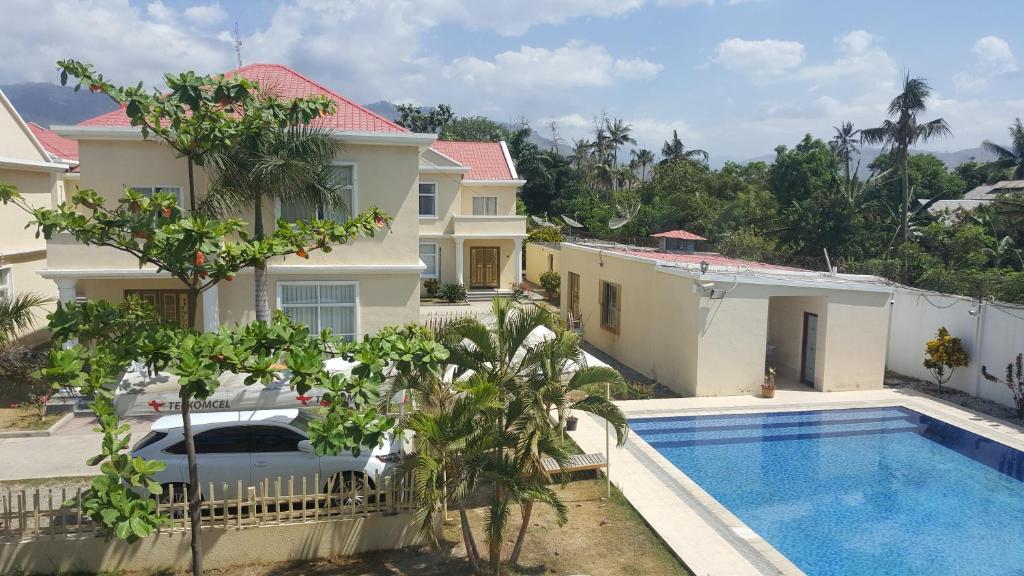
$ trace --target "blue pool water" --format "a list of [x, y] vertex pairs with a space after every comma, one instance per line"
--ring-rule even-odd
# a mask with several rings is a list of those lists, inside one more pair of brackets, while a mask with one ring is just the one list
[[1024, 453], [909, 409], [895, 407], [716, 416], [689, 416], [630, 419], [631, 429], [810, 576], [852, 575], [961, 576], [1024, 576]]

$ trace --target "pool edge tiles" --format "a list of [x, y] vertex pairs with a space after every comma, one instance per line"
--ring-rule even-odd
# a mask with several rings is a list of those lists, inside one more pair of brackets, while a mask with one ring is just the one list
[[[768, 529], [756, 511], [736, 500], [735, 489], [722, 493], [729, 485], [703, 471], [699, 462], [711, 455], [741, 454], [728, 444], [756, 445], [774, 441], [809, 440], [816, 446], [823, 442], [847, 442], [849, 437], [910, 433], [935, 449], [944, 448], [939, 457], [947, 450], [960, 455], [1004, 477], [1015, 487], [1014, 481], [1024, 481], [1024, 455], [1019, 442], [1005, 442], [977, 430], [978, 426], [964, 426], [965, 419], [933, 415], [934, 411], [904, 405], [842, 407], [836, 406], [808, 409], [711, 413], [681, 413], [628, 418], [635, 425], [634, 437], [639, 437], [627, 448], [647, 456], [648, 468], [658, 476], [666, 465], [688, 481], [672, 490], [678, 495], [716, 513], [707, 522], [719, 532], [726, 525], [739, 537], [731, 539], [740, 553], [749, 558], [753, 551], [787, 574], [789, 566], [798, 568], [759, 534], [756, 540], [748, 537], [759, 532], [743, 520], [749, 518], [754, 524], [768, 530], [767, 534], [789, 550], [814, 574], [821, 574], [822, 566], [809, 561], [804, 553], [786, 542], [794, 537], [792, 526]], [[833, 515], [816, 511], [811, 522], [833, 522]], [[831, 552], [847, 558], [844, 546], [836, 546]], [[1012, 501], [1017, 501], [1016, 488], [1010, 487], [1008, 494]], [[855, 555], [850, 557], [846, 570], [856, 565]], [[740, 460], [736, 474], [742, 473], [744, 459]], [[817, 426], [816, 432], [804, 432], [809, 426]], [[721, 502], [712, 493], [726, 497]], [[723, 503], [738, 507], [735, 512]], [[686, 465], [676, 464], [682, 456]], [[782, 565], [777, 561], [780, 556], [786, 560]], [[792, 422], [806, 422], [802, 427]], [[906, 425], [909, 419], [917, 425]]]

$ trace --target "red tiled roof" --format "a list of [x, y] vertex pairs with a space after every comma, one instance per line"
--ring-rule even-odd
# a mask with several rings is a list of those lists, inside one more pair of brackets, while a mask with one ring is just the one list
[[[311, 124], [335, 130], [365, 132], [408, 132], [406, 129], [285, 66], [276, 64], [251, 64], [226, 73], [225, 76], [239, 75], [258, 82], [262, 88], [279, 97], [287, 99], [316, 95], [322, 95], [334, 100], [336, 104], [336, 111], [333, 115], [321, 117]], [[130, 121], [122, 108], [81, 122], [78, 126], [130, 127]]]
[[32, 122], [27, 122], [28, 127], [47, 152], [58, 159], [78, 160], [78, 142], [63, 137], [52, 131]]
[[706, 238], [684, 230], [671, 230], [673, 231], [668, 231], [651, 235], [652, 237], [663, 238], [672, 238], [686, 240], [707, 240]]
[[436, 141], [432, 144], [431, 148], [451, 158], [464, 166], [469, 167], [470, 171], [463, 176], [467, 180], [509, 180], [513, 179], [503, 148], [499, 142]]
[[616, 248], [612, 250], [626, 255], [657, 261], [662, 261], [678, 263], [699, 265], [702, 261], [706, 261], [711, 267], [725, 267], [770, 270], [804, 271], [802, 269], [731, 258], [719, 254], [707, 253], [692, 253], [661, 251], [654, 250], [620, 249]]

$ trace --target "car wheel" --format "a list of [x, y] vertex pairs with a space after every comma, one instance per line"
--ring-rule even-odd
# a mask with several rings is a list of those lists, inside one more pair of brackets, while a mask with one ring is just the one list
[[[333, 482], [329, 482], [325, 488], [325, 492], [333, 489], [333, 493], [339, 498], [342, 505], [353, 505], [353, 499], [355, 505], [362, 505], [364, 502], [364, 492], [372, 491], [374, 487], [372, 481], [364, 473], [356, 472], [344, 472], [334, 477]], [[355, 496], [352, 496], [354, 490]]]

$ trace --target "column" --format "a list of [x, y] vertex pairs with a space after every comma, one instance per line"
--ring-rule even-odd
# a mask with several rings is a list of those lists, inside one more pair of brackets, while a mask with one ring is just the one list
[[455, 238], [455, 267], [456, 283], [461, 284], [465, 284], [464, 273], [464, 266], [463, 262], [464, 258], [464, 239], [460, 238]]
[[522, 282], [523, 272], [523, 267], [522, 248], [523, 240], [519, 238], [514, 239], [515, 245], [513, 256], [515, 260], [515, 284], [517, 285]]
[[58, 299], [60, 303], [65, 304], [71, 303], [76, 299], [77, 295], [76, 289], [77, 281], [75, 278], [60, 277], [54, 279], [58, 289]]
[[203, 330], [206, 332], [212, 332], [218, 330], [220, 324], [219, 311], [219, 285], [215, 284], [201, 295], [203, 315]]

